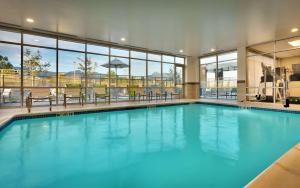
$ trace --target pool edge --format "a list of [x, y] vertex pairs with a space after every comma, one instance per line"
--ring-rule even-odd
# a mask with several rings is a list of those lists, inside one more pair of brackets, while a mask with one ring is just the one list
[[[86, 109], [68, 109], [61, 111], [42, 112], [26, 113], [15, 114], [1, 122], [0, 123], [0, 131], [1, 131], [6, 127], [13, 122], [17, 120], [26, 119], [40, 118], [47, 117], [51, 117], [69, 115], [73, 115], [102, 112], [109, 111], [129, 110], [143, 108], [159, 107], [168, 106], [180, 105], [195, 104], [204, 104], [209, 105], [222, 106], [240, 108], [245, 108], [245, 107], [239, 104], [225, 103], [221, 103], [206, 101], [200, 101], [194, 100], [196, 101], [182, 101], [163, 103], [152, 103], [140, 104], [136, 104], [125, 106], [114, 106], [98, 107]], [[300, 110], [271, 108], [263, 107], [251, 106], [247, 106], [246, 109], [260, 110], [271, 111], [282, 112], [287, 113], [300, 114]]]
[[[300, 143], [297, 143], [286, 152], [277, 159], [274, 162], [261, 172], [247, 184], [246, 183], [245, 188], [258, 188], [262, 187], [266, 188], [281, 187], [300, 187], [300, 178], [299, 169], [295, 169], [295, 165], [300, 168]], [[278, 177], [284, 177], [280, 179]], [[281, 181], [284, 179], [286, 181]]]
[[146, 108], [151, 108], [168, 106], [183, 105], [191, 104], [195, 104], [197, 102], [190, 102], [182, 101], [184, 102], [164, 103], [156, 103], [140, 104], [124, 106], [114, 106], [102, 107], [98, 107], [87, 109], [68, 109], [61, 111], [36, 112], [32, 113], [25, 113], [15, 114], [0, 122], [0, 132], [4, 129], [9, 125], [15, 121], [25, 119], [31, 119], [49, 117], [63, 116], [74, 115], [84, 114], [102, 112], [114, 111], [129, 110], [139, 109]]

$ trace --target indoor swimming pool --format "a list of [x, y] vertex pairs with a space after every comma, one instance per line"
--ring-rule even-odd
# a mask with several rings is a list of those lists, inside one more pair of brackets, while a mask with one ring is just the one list
[[84, 114], [19, 120], [14, 121], [0, 132], [0, 187], [10, 188], [17, 187], [89, 187], [162, 188], [201, 187], [227, 187], [236, 188], [243, 187], [283, 154], [300, 141], [300, 114], [231, 107], [216, 105], [194, 104], [161, 107], [143, 108], [127, 110], [110, 111]]

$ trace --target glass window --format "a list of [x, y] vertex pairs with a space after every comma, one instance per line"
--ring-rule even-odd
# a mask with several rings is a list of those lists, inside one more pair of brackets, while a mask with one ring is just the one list
[[110, 68], [111, 82], [111, 86], [116, 87], [127, 87], [128, 85], [129, 67], [129, 62], [128, 58], [111, 57]]
[[157, 61], [161, 61], [161, 55], [148, 53], [148, 60]]
[[176, 91], [182, 94], [183, 94], [183, 85], [184, 81], [182, 80], [184, 80], [183, 75], [184, 77], [183, 70], [184, 69], [183, 66], [176, 66], [175, 73], [175, 81]]
[[72, 52], [59, 50], [59, 56], [58, 61], [59, 59], [58, 67], [59, 73], [58, 71], [59, 87], [66, 87], [67, 84], [83, 85], [84, 81], [84, 74], [85, 70], [84, 63], [85, 56], [84, 53]]
[[[101, 55], [87, 54], [87, 77], [88, 85], [86, 98], [87, 102], [93, 102], [94, 100], [94, 93], [96, 92], [104, 94], [108, 94], [109, 80], [109, 67], [107, 66], [109, 61], [109, 56]], [[98, 88], [103, 88], [99, 90]], [[100, 100], [102, 99], [97, 99]]]
[[200, 59], [200, 63], [203, 64], [215, 63], [217, 60], [216, 56], [211, 56], [209, 57], [205, 57]]
[[218, 62], [218, 96], [219, 94], [218, 98], [229, 99], [234, 99], [236, 98], [237, 78], [237, 59], [234, 59], [225, 61], [221, 62]]
[[148, 63], [148, 87], [160, 87], [161, 85], [161, 64], [160, 62], [150, 61]]
[[24, 82], [24, 87], [55, 87], [56, 85], [56, 50], [42, 48], [30, 47], [24, 46], [23, 54]]
[[146, 53], [144, 52], [135, 51], [131, 51], [131, 57], [134, 58], [142, 59], [146, 59]]
[[233, 60], [237, 59], [237, 52], [230, 52], [232, 53], [227, 53], [218, 55], [218, 60], [219, 62], [224, 61]]
[[173, 87], [175, 86], [174, 79], [174, 74], [175, 76], [174, 71], [175, 71], [174, 68], [175, 67], [174, 64], [165, 63], [161, 64], [163, 65], [163, 72], [162, 76], [164, 87]]
[[1, 30], [0, 31], [0, 41], [4, 41], [11, 42], [20, 43], [21, 41], [21, 35], [20, 33], [12, 32]]
[[[286, 98], [287, 96], [289, 99], [291, 104], [300, 104], [300, 49], [296, 49], [292, 50], [277, 52], [276, 55], [276, 61], [274, 69], [275, 75], [275, 80], [276, 94], [274, 97], [275, 101], [280, 102]], [[288, 87], [281, 87], [285, 84], [283, 83], [287, 83], [286, 86]]]
[[20, 45], [16, 45], [0, 43], [0, 91], [2, 94], [0, 102], [1, 102], [1, 105], [15, 106], [19, 106], [20, 104], [21, 96], [21, 92], [20, 88], [21, 84], [21, 49]]
[[[273, 80], [274, 60], [273, 53], [270, 54], [252, 53], [252, 55], [248, 57], [247, 58], [247, 72], [248, 70], [247, 79], [247, 93], [252, 94], [253, 96], [257, 95], [262, 95], [260, 96], [266, 100], [273, 101], [273, 88], [272, 90], [273, 84]], [[253, 97], [251, 95], [247, 98], [251, 97]]]
[[96, 45], [88, 44], [87, 45], [87, 52], [97, 53], [102, 54], [109, 54], [109, 47]]
[[175, 74], [176, 82], [176, 86], [180, 85], [182, 89], [182, 87], [184, 78], [183, 77], [184, 73], [183, 75], [183, 67], [181, 66], [176, 66], [176, 71], [175, 69], [176, 75]]
[[143, 87], [147, 84], [145, 82], [146, 80], [146, 61], [142, 60], [140, 60], [132, 59], [131, 62], [131, 85], [136, 86]]
[[1, 77], [0, 82], [1, 87], [4, 86], [8, 86], [19, 87], [21, 82], [21, 50], [20, 45], [16, 45], [0, 43], [0, 69]]
[[186, 59], [179, 57], [175, 57], [175, 63], [180, 64], [184, 64], [185, 63], [184, 60]]
[[129, 51], [124, 49], [111, 48], [111, 55], [116, 56], [129, 57]]
[[88, 82], [88, 86], [90, 87], [107, 86], [108, 88], [109, 84], [108, 79], [109, 71], [109, 67], [105, 65], [107, 65], [109, 61], [109, 57], [104, 55], [101, 55], [87, 54], [87, 66]]
[[174, 63], [174, 56], [163, 55], [162, 58], [163, 58], [163, 62]]
[[131, 75], [134, 76], [145, 76], [146, 74], [146, 61], [142, 60], [140, 60], [132, 59], [131, 62]]
[[64, 40], [59, 40], [58, 43], [58, 47], [61, 49], [65, 49], [79, 51], [85, 51], [85, 44], [81, 43], [68, 41]]
[[213, 98], [217, 98], [217, 60], [216, 56], [212, 56], [208, 57], [205, 57], [200, 59], [200, 97]]
[[23, 36], [24, 44], [36, 45], [39, 46], [51, 47], [56, 48], [56, 39], [47, 37], [38, 36], [36, 35], [24, 34]]
[[110, 66], [110, 96], [112, 101], [117, 101], [128, 100], [129, 98], [128, 86], [129, 84], [129, 59], [127, 58], [113, 57], [111, 57]]
[[200, 59], [200, 97], [213, 98], [236, 99], [237, 91], [237, 51], [228, 53], [220, 54], [216, 56], [212, 56], [206, 57]]

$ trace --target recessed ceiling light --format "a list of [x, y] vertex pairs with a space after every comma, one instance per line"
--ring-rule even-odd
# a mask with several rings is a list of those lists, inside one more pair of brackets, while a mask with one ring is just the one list
[[215, 49], [213, 48], [209, 51], [214, 52], [215, 52]]
[[296, 40], [294, 41], [287, 42], [292, 46], [295, 47], [299, 47], [300, 45], [300, 40]]
[[296, 33], [294, 32], [298, 32], [298, 28], [294, 28], [290, 30], [292, 31], [290, 32]]
[[126, 38], [122, 37], [121, 40], [121, 41], [125, 42], [123, 41], [126, 41]]
[[182, 53], [184, 52], [183, 49], [180, 49], [179, 52]]
[[30, 23], [34, 23], [34, 20], [31, 18], [27, 18], [26, 21]]

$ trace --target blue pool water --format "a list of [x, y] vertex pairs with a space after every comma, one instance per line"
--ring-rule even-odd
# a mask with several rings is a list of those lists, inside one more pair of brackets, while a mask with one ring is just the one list
[[99, 187], [108, 188], [112, 187], [141, 188], [226, 187], [242, 187], [300, 140], [300, 115], [278, 112], [255, 110], [242, 110], [238, 108], [198, 104], [174, 106], [95, 113], [70, 116], [33, 119], [16, 121], [0, 132], [0, 187], [6, 188], [15, 187]]

